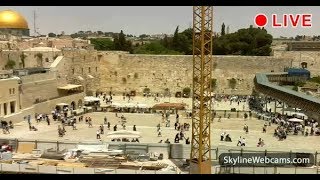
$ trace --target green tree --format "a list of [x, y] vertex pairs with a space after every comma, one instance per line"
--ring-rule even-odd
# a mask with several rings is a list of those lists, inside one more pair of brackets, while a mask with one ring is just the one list
[[172, 39], [172, 49], [178, 51], [179, 51], [179, 26], [177, 26], [175, 31], [174, 34], [173, 38]]
[[163, 41], [162, 39], [162, 44], [165, 48], [169, 48], [170, 44], [169, 39], [167, 35], [165, 35]]
[[126, 35], [124, 34], [122, 30], [121, 31], [118, 35], [114, 35], [114, 48], [115, 50], [126, 51], [130, 51], [128, 52], [133, 53], [132, 43], [131, 41], [127, 41], [126, 39]]
[[133, 52], [135, 54], [163, 54], [178, 55], [182, 53], [172, 50], [171, 50], [163, 46], [160, 42], [161, 41], [153, 41], [153, 42], [146, 44], [140, 46], [134, 49]]
[[223, 22], [221, 29], [221, 36], [225, 35], [225, 24]]
[[14, 68], [16, 64], [15, 61], [11, 60], [10, 58], [7, 62], [6, 66], [5, 64], [5, 69], [13, 69]]
[[140, 39], [144, 39], [148, 37], [149, 37], [149, 36], [145, 34], [141, 34], [139, 37]]
[[55, 37], [58, 36], [54, 33], [50, 32], [48, 35], [48, 37]]
[[113, 50], [114, 48], [114, 44], [110, 39], [102, 38], [97, 38], [95, 39], [91, 39], [91, 44], [93, 44], [95, 49], [99, 51]]
[[105, 34], [101, 31], [97, 31], [97, 34], [99, 35], [103, 35]]
[[126, 42], [127, 44], [126, 39], [125, 34], [124, 34], [122, 30], [121, 29], [119, 36], [119, 50], [126, 50], [126, 45], [127, 47]]
[[218, 37], [213, 37], [213, 54], [218, 55], [237, 55], [260, 56], [269, 56], [271, 52], [271, 45], [273, 37], [264, 29], [250, 27], [246, 29], [239, 29], [237, 32]]

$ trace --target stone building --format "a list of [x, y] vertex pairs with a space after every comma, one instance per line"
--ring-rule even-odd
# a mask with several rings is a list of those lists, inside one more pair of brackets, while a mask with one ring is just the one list
[[19, 83], [20, 80], [16, 78], [9, 78], [7, 79], [0, 79], [0, 117], [7, 116], [11, 115], [20, 111], [21, 107], [20, 102]]
[[290, 51], [319, 51], [320, 49], [320, 41], [293, 41], [291, 42], [287, 42], [289, 52]]

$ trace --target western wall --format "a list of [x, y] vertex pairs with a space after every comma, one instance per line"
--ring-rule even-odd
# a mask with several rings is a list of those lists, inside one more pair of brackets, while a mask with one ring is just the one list
[[[48, 56], [49, 60], [44, 66], [49, 67], [53, 64], [54, 60], [53, 56], [62, 55], [63, 59], [56, 67], [50, 69], [55, 72], [59, 85], [69, 83], [83, 85], [87, 91], [93, 92], [98, 91], [112, 92], [116, 94], [121, 94], [133, 90], [140, 94], [142, 94], [144, 88], [150, 88], [152, 93], [163, 93], [167, 87], [172, 95], [186, 87], [192, 87], [192, 56], [182, 55], [135, 55], [122, 52], [79, 50], [69, 50], [55, 53], [49, 52], [42, 52], [44, 58]], [[213, 56], [214, 62], [213, 78], [217, 79], [215, 92], [221, 94], [251, 94], [253, 86], [253, 79], [256, 73], [263, 72], [282, 71], [287, 67], [301, 67], [301, 62], [307, 62], [308, 68], [311, 72], [313, 76], [319, 74], [320, 63], [317, 61], [320, 53], [309, 51], [274, 51], [274, 55], [269, 57], [247, 56]], [[19, 62], [21, 51], [2, 51], [0, 56], [3, 68], [8, 58], [12, 59]], [[25, 61], [26, 67], [36, 67], [38, 63], [34, 52], [28, 52]], [[229, 80], [234, 77], [237, 82], [235, 89], [229, 88]], [[41, 88], [44, 92], [46, 87]]]
[[[105, 91], [110, 91], [121, 94], [133, 90], [141, 94], [144, 88], [150, 88], [152, 93], [164, 93], [165, 88], [168, 88], [172, 95], [186, 87], [190, 87], [192, 90], [192, 56], [182, 55], [139, 55], [112, 53], [105, 53], [100, 64], [100, 90]], [[215, 92], [221, 94], [231, 94], [246, 95], [252, 93], [254, 74], [261, 72], [282, 71], [287, 67], [291, 67], [291, 63], [290, 59], [275, 57], [240, 56], [213, 56], [214, 62], [213, 78], [217, 79], [216, 88]], [[237, 84], [233, 91], [229, 86], [229, 79], [236, 78]]]

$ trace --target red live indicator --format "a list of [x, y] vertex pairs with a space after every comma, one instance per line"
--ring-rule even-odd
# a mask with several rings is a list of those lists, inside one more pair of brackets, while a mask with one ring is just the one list
[[[274, 28], [285, 28], [292, 27], [294, 28], [299, 27], [308, 28], [312, 27], [312, 14], [281, 14], [283, 15], [272, 14], [271, 22], [271, 26]], [[268, 17], [264, 14], [257, 14], [255, 18], [255, 22], [256, 26], [261, 27], [263, 27], [267, 25], [268, 23]]]

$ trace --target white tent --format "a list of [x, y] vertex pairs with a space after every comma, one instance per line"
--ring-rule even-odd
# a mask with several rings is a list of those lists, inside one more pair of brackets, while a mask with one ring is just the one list
[[295, 118], [292, 118], [287, 121], [291, 122], [303, 122], [303, 120]]

